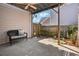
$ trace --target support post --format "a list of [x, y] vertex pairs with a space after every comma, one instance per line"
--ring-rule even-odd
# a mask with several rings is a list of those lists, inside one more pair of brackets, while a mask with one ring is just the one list
[[58, 5], [58, 45], [60, 45], [60, 2]]
[[33, 36], [33, 30], [34, 32], [33, 25], [33, 16], [32, 15], [33, 15], [31, 11], [31, 36], [32, 38]]

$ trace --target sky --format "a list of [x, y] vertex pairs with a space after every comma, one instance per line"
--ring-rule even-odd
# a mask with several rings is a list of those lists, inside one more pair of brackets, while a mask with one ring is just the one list
[[52, 11], [51, 9], [44, 11], [33, 15], [33, 23], [38, 23], [45, 18], [50, 16]]

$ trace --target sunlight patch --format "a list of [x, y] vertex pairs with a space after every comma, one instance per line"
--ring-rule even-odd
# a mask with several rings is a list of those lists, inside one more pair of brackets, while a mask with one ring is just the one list
[[65, 47], [63, 47], [67, 45], [59, 45], [57, 44], [57, 40], [56, 40], [52, 38], [46, 38], [41, 40], [40, 40], [37, 42], [47, 45], [53, 45], [51, 46], [56, 47], [60, 50], [65, 50], [63, 51], [74, 53], [79, 55], [79, 53], [76, 52]]

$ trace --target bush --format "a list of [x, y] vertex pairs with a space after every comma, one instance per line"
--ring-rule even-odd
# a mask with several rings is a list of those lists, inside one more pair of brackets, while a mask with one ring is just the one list
[[53, 37], [58, 35], [54, 32], [52, 32], [45, 30], [40, 30], [40, 33], [39, 31], [40, 34], [38, 34], [42, 36]]
[[49, 32], [45, 30], [40, 30], [39, 35], [46, 36], [47, 36]]
[[75, 38], [75, 34], [78, 29], [76, 26], [71, 25], [71, 26], [68, 27], [68, 35], [70, 39], [74, 39]]

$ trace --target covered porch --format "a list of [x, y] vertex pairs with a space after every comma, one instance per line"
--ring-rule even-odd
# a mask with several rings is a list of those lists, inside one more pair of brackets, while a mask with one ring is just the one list
[[[78, 31], [77, 27], [71, 26], [71, 25], [67, 28], [69, 28], [69, 33], [67, 33], [71, 36], [69, 37], [68, 35], [68, 37], [70, 41], [66, 41], [66, 39], [64, 35], [64, 32], [61, 33], [61, 15], [60, 17], [61, 11], [60, 13], [61, 9], [61, 5], [62, 7], [64, 3], [53, 3], [47, 4], [49, 3], [43, 4], [32, 4], [28, 3], [30, 4], [25, 3], [21, 4], [13, 3], [11, 3], [7, 4], [0, 4], [1, 10], [2, 11], [1, 16], [4, 15], [4, 16], [3, 18], [2, 16], [1, 22], [4, 22], [0, 24], [1, 26], [1, 36], [0, 40], [1, 40], [0, 42], [3, 43], [2, 42], [6, 44], [3, 44], [0, 46], [0, 55], [10, 56], [10, 55], [14, 56], [18, 55], [19, 56], [23, 56], [21, 55], [26, 56], [75, 56], [79, 55], [78, 40], [77, 36], [76, 38], [77, 35], [77, 29]], [[56, 28], [57, 28], [56, 33], [51, 33], [49, 29], [47, 32], [45, 26], [40, 26], [42, 25], [40, 23], [36, 24], [37, 29], [36, 30], [38, 31], [34, 31], [35, 29], [34, 30], [33, 16], [32, 18], [33, 14], [36, 18], [37, 16], [36, 14], [40, 13], [44, 11], [48, 10], [51, 9], [56, 13], [57, 17]], [[13, 30], [14, 29], [23, 29], [26, 33], [27, 31], [28, 36], [26, 41], [26, 39], [23, 40], [23, 39], [19, 41], [19, 40], [12, 45], [8, 45], [10, 44], [6, 42], [6, 41], [10, 42], [9, 41], [5, 39], [9, 39], [8, 38], [5, 33], [9, 30]], [[74, 45], [70, 45], [70, 43], [73, 37], [73, 31], [75, 35], [76, 34], [76, 36], [74, 36], [74, 37], [76, 40], [75, 39], [75, 43]], [[40, 32], [41, 28], [42, 27], [46, 30], [43, 30], [43, 32]], [[12, 13], [8, 15], [10, 16], [7, 16], [7, 12], [8, 12]], [[6, 22], [2, 20], [4, 20], [9, 20]], [[48, 26], [48, 30], [49, 28], [50, 27], [52, 26]], [[53, 24], [51, 20], [50, 22]], [[74, 30], [74, 31], [71, 30], [75, 29]], [[4, 35], [4, 33], [5, 34], [5, 38]], [[25, 6], [27, 5], [28, 7]], [[29, 7], [30, 6], [32, 7]], [[36, 7], [33, 7], [34, 6]], [[11, 9], [12, 8], [14, 9]], [[54, 9], [55, 8], [57, 9]], [[4, 14], [3, 13], [4, 11]], [[9, 25], [6, 25], [7, 24]]]

